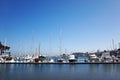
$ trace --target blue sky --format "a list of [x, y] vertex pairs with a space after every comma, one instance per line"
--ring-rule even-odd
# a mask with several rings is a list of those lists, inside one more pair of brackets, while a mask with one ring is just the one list
[[[118, 47], [118, 43], [120, 42], [120, 2], [119, 0], [0, 0], [0, 41], [4, 42], [6, 39], [6, 44], [11, 46], [11, 51], [13, 54], [16, 53], [22, 54], [33, 53], [31, 49], [35, 49], [38, 48], [39, 44], [41, 45], [41, 52], [45, 54], [55, 54], [55, 55], [59, 54], [60, 38], [60, 31], [62, 31], [62, 52], [64, 52], [66, 47], [68, 53], [73, 52], [80, 52], [95, 51], [98, 49], [102, 50], [107, 49], [111, 49], [112, 47], [112, 40], [113, 38], [115, 42], [115, 46]], [[51, 42], [52, 50], [50, 50], [50, 42]], [[51, 36], [51, 40], [50, 39]]]

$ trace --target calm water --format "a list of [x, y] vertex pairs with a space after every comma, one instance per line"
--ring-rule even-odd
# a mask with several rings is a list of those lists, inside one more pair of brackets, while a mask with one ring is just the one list
[[120, 80], [120, 64], [0, 64], [0, 80]]

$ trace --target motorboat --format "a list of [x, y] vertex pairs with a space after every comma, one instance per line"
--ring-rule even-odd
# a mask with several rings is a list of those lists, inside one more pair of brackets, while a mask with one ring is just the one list
[[77, 61], [75, 57], [75, 55], [71, 55], [73, 54], [69, 55], [69, 62], [76, 62]]

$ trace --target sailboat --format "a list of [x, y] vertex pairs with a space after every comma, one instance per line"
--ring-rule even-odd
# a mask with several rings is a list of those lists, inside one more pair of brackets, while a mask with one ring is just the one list
[[[49, 45], [50, 49], [50, 54], [52, 54], [52, 36], [50, 34], [50, 47]], [[52, 56], [48, 58], [48, 62], [50, 63], [54, 63], [55, 62]]]
[[45, 62], [46, 58], [44, 55], [40, 54], [40, 46], [39, 44], [38, 52], [38, 56], [39, 57], [35, 58], [35, 62]]
[[64, 63], [66, 61], [61, 57], [62, 49], [62, 32], [60, 32], [60, 56], [57, 61], [57, 62]]

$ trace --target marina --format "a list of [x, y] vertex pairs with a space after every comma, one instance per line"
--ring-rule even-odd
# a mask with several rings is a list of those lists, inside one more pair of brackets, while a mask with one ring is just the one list
[[0, 80], [120, 80], [120, 9], [120, 0], [62, 0], [0, 0]]
[[111, 64], [118, 63], [116, 64], [120, 63], [120, 49], [119, 49], [112, 51], [106, 51], [106, 50], [102, 52], [96, 53], [98, 52], [92, 53], [80, 53], [80, 52], [69, 54], [61, 54], [58, 56], [46, 56], [41, 54], [37, 55], [30, 55], [20, 56], [16, 56], [16, 57], [11, 55], [11, 53], [9, 51], [10, 47], [6, 46], [4, 46], [1, 42], [0, 44], [0, 53], [1, 51], [0, 55], [1, 53], [0, 58], [0, 63], [3, 64], [7, 64], [5, 63], [11, 64], [9, 63], [14, 64], [14, 63], [21, 64], [39, 64], [37, 63], [42, 64], [105, 64], [103, 63]]

